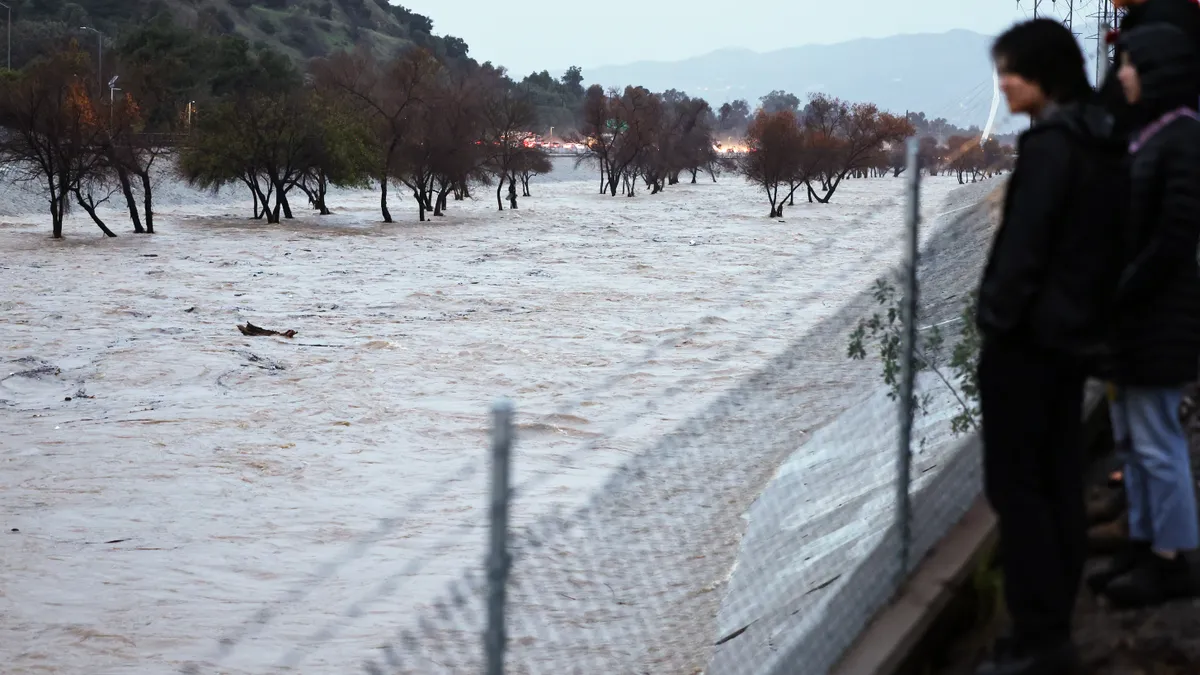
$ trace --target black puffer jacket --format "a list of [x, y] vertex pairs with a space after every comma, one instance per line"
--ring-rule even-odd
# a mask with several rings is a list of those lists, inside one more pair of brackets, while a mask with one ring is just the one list
[[1114, 378], [1119, 384], [1135, 386], [1179, 386], [1196, 380], [1200, 372], [1200, 266], [1196, 260], [1200, 243], [1200, 121], [1188, 115], [1162, 117], [1190, 103], [1192, 93], [1186, 82], [1200, 79], [1200, 69], [1188, 36], [1168, 26], [1154, 25], [1122, 33], [1121, 44], [1139, 71], [1143, 98], [1136, 107], [1143, 118], [1161, 120], [1136, 131], [1130, 159], [1130, 211], [1124, 238], [1128, 259], [1117, 290], [1114, 346], [1116, 354]]
[[1120, 268], [1119, 229], [1126, 180], [1123, 167], [1124, 147], [1113, 141], [1111, 116], [1097, 105], [1074, 104], [1049, 112], [1019, 139], [1017, 165], [1010, 180], [1002, 218], [981, 283], [977, 320], [985, 339], [1015, 341], [1080, 359], [1098, 356], [1110, 323], [1107, 313]]
[[[1123, 35], [1138, 29], [1156, 24], [1166, 24], [1176, 27], [1190, 37], [1192, 42], [1200, 48], [1200, 5], [1194, 0], [1148, 0], [1143, 3], [1131, 5], [1121, 23], [1120, 30]], [[1123, 45], [1119, 40], [1116, 47], [1117, 58], [1115, 63], [1108, 71], [1099, 92], [1102, 103], [1116, 117], [1116, 134], [1124, 136], [1145, 120], [1139, 121], [1134, 111], [1126, 101], [1116, 74]], [[1200, 100], [1200, 81], [1194, 83], [1196, 90], [1196, 98]], [[1193, 100], [1193, 105], [1200, 105], [1200, 101]]]

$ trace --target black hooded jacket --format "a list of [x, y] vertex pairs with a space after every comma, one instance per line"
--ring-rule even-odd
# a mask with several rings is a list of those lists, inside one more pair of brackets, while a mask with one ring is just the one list
[[1194, 91], [1189, 83], [1200, 80], [1200, 60], [1189, 36], [1167, 25], [1153, 25], [1122, 33], [1121, 44], [1139, 73], [1142, 98], [1134, 108], [1139, 118], [1154, 121], [1134, 131], [1130, 159], [1130, 208], [1123, 238], [1126, 262], [1116, 293], [1114, 345], [1116, 356], [1113, 379], [1122, 384], [1136, 386], [1179, 386], [1196, 380], [1200, 372], [1200, 266], [1197, 261], [1200, 238], [1200, 121], [1189, 115], [1163, 116], [1194, 103]]
[[1072, 104], [1049, 111], [1018, 139], [1018, 162], [1009, 182], [1001, 224], [993, 243], [980, 288], [977, 321], [985, 339], [1011, 341], [1084, 360], [1101, 353], [1110, 323], [1108, 312], [1120, 267], [1119, 233], [1123, 215], [1119, 206], [1125, 203], [1124, 146], [1113, 139], [1112, 117], [1097, 104]]
[[[1131, 5], [1120, 25], [1120, 33], [1124, 35], [1140, 28], [1157, 24], [1171, 25], [1182, 31], [1200, 50], [1200, 5], [1194, 0], [1148, 0], [1142, 3]], [[1125, 136], [1134, 128], [1141, 125], [1133, 116], [1133, 110], [1126, 101], [1116, 74], [1123, 46], [1119, 40], [1116, 47], [1117, 61], [1109, 69], [1099, 91], [1101, 102], [1115, 117], [1117, 135]], [[1195, 82], [1196, 98], [1200, 100], [1200, 82]], [[1200, 105], [1195, 99], [1193, 105]]]

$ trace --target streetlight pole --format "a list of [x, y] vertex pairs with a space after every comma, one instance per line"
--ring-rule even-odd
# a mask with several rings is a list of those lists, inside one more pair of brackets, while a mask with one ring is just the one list
[[97, 70], [98, 84], [102, 92], [103, 86], [103, 34], [98, 30], [94, 28], [84, 26], [80, 26], [80, 30], [95, 32], [98, 37], [98, 59]]
[[12, 70], [12, 10], [10, 5], [0, 2], [0, 7], [7, 9], [7, 40], [6, 44], [7, 50], [7, 69]]

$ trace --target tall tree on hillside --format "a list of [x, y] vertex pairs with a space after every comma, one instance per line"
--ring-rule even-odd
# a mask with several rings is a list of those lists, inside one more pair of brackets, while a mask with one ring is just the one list
[[780, 90], [775, 90], [760, 98], [760, 109], [766, 112], [771, 113], [786, 111], [790, 112], [795, 116], [799, 117], [801, 112], [801, 100], [793, 94]]
[[721, 105], [718, 112], [717, 121], [717, 128], [721, 131], [736, 134], [745, 130], [750, 121], [750, 110], [749, 105], [745, 100], [739, 99]]
[[581, 99], [585, 92], [582, 83], [584, 79], [581, 68], [577, 66], [572, 66], [568, 68], [560, 79], [562, 84], [570, 95], [575, 99]]

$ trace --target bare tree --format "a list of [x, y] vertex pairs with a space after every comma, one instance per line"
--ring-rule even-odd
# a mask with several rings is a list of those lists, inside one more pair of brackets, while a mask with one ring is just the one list
[[[105, 131], [96, 113], [89, 88], [94, 79], [87, 57], [74, 48], [37, 62], [19, 73], [0, 80], [0, 158], [9, 168], [17, 181], [40, 183], [44, 187], [51, 214], [53, 236], [60, 239], [72, 195], [82, 205], [95, 202], [86, 200], [95, 174], [104, 168], [102, 149]], [[94, 213], [94, 208], [90, 213], [98, 227], [108, 236], [116, 236]]]
[[443, 216], [446, 209], [448, 195], [452, 192], [462, 195], [467, 192], [470, 183], [491, 181], [485, 167], [487, 157], [482, 140], [484, 132], [483, 107], [485, 99], [481, 91], [489, 79], [486, 74], [457, 72], [448, 75], [431, 103], [434, 112], [429, 141], [434, 148], [433, 156], [435, 183], [435, 192], [433, 196], [434, 216]]
[[[819, 94], [814, 96], [806, 112], [806, 129], [812, 137], [812, 147], [816, 148], [814, 170], [807, 180], [809, 198], [821, 203], [829, 203], [843, 179], [853, 171], [861, 171], [872, 165], [872, 159], [885, 144], [898, 142], [913, 134], [912, 125], [905, 119], [881, 112], [874, 104], [864, 103], [849, 105], [837, 99], [830, 99]], [[813, 186], [814, 178], [819, 180], [821, 194]]]
[[522, 186], [522, 197], [531, 197], [529, 186], [533, 177], [550, 173], [553, 167], [549, 157], [545, 152], [531, 148], [530, 151], [522, 154], [518, 161], [517, 170]]
[[393, 222], [388, 205], [388, 185], [397, 175], [401, 145], [410, 142], [414, 126], [421, 117], [414, 109], [423, 105], [431, 84], [443, 67], [429, 52], [422, 49], [414, 49], [389, 62], [381, 63], [369, 51], [341, 52], [315, 63], [312, 70], [319, 85], [340, 90], [352, 97], [370, 117], [381, 149], [375, 174], [380, 186], [380, 206], [384, 222]]
[[804, 136], [794, 114], [789, 109], [773, 113], [759, 111], [747, 129], [747, 143], [750, 149], [740, 161], [740, 171], [748, 180], [764, 189], [770, 206], [769, 218], [782, 217], [783, 205], [795, 188], [786, 188], [801, 170], [801, 164], [805, 148]]
[[624, 184], [626, 196], [631, 197], [635, 194], [639, 165], [645, 155], [653, 149], [657, 139], [662, 112], [662, 101], [645, 88], [628, 86], [620, 97], [613, 97], [612, 108], [614, 115], [613, 121], [615, 145], [609, 167], [608, 183], [610, 194], [615, 197], [618, 187]]
[[483, 137], [487, 153], [486, 168], [497, 181], [496, 195], [498, 210], [504, 210], [502, 192], [507, 182], [509, 188], [508, 197], [510, 209], [517, 209], [516, 175], [525, 155], [531, 150], [524, 143], [528, 130], [536, 121], [536, 111], [527, 93], [503, 78], [496, 78], [487, 85], [483, 107], [484, 132]]

